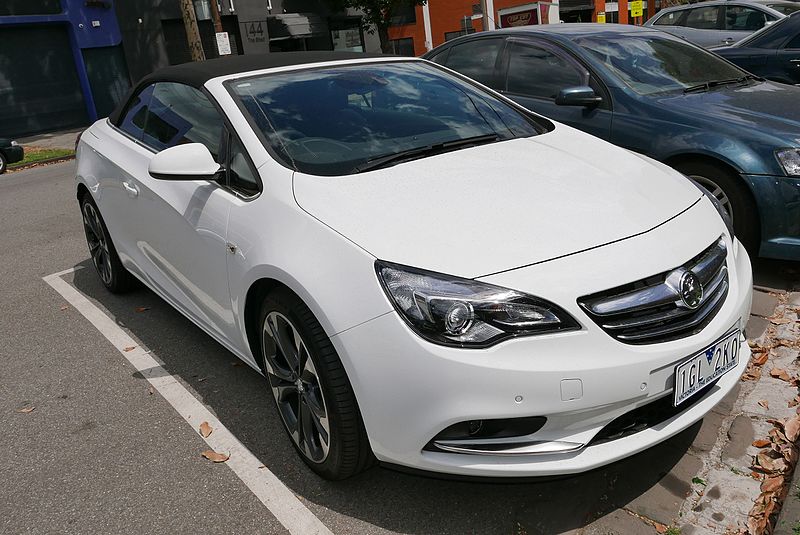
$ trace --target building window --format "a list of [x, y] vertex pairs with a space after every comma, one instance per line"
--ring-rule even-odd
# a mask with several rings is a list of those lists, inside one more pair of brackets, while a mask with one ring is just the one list
[[364, 46], [363, 33], [361, 28], [360, 19], [356, 18], [354, 19], [330, 20], [329, 26], [333, 50], [339, 50], [357, 52], [364, 52]]
[[62, 9], [60, 0], [2, 0], [0, 3], [0, 16], [40, 15], [61, 13]]
[[471, 27], [466, 30], [454, 31], [444, 33], [444, 37], [445, 41], [448, 41], [464, 35], [475, 33], [477, 31]]
[[391, 47], [391, 53], [398, 55], [405, 56], [415, 56], [413, 38], [403, 38], [401, 39], [390, 40], [389, 43]]
[[396, 8], [390, 20], [390, 25], [393, 26], [409, 24], [413, 24], [416, 23], [416, 5], [403, 5]]

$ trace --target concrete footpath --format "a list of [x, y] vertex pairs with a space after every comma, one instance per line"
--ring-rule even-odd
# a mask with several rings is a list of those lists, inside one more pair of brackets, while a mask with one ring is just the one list
[[34, 146], [39, 148], [54, 149], [65, 149], [74, 150], [77, 136], [89, 126], [81, 128], [63, 131], [48, 133], [17, 139], [18, 143], [24, 146]]

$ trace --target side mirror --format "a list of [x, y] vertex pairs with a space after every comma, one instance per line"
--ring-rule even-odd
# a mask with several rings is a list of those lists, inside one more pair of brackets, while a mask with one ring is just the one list
[[563, 89], [559, 92], [555, 100], [555, 104], [563, 106], [597, 106], [603, 101], [602, 97], [598, 96], [591, 87], [585, 86], [577, 86]]
[[207, 147], [199, 143], [189, 143], [167, 148], [158, 153], [151, 159], [148, 170], [149, 174], [154, 178], [164, 180], [213, 180], [222, 168], [213, 158]]

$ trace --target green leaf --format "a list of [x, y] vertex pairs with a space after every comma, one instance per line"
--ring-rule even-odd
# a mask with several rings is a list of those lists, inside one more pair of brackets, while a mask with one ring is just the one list
[[698, 477], [694, 477], [693, 479], [692, 477], [692, 483], [695, 484], [699, 484], [705, 486], [707, 485], [706, 481], [703, 479]]

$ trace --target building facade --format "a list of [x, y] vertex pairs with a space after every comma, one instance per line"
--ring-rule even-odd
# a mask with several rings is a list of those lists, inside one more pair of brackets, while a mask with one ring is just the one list
[[[137, 80], [160, 67], [191, 61], [179, 0], [0, 0], [0, 137], [16, 137], [83, 126], [109, 114]], [[247, 54], [302, 50], [324, 50], [381, 51], [377, 37], [361, 31], [359, 14], [354, 12], [332, 13], [324, 0], [193, 0], [205, 57], [209, 59], [219, 56], [211, 2], [216, 2], [223, 31], [227, 33], [231, 54]]]
[[465, 34], [484, 30], [484, 19], [488, 30], [513, 26], [570, 22], [614, 22], [640, 24], [656, 12], [658, 0], [644, 1], [644, 15], [635, 19], [629, 16], [630, 8], [628, 0], [613, 2], [602, 0], [484, 0], [487, 14], [484, 18], [481, 0], [429, 0], [425, 6], [417, 6], [397, 15], [389, 31], [394, 52], [403, 55], [420, 55], [449, 40]]

